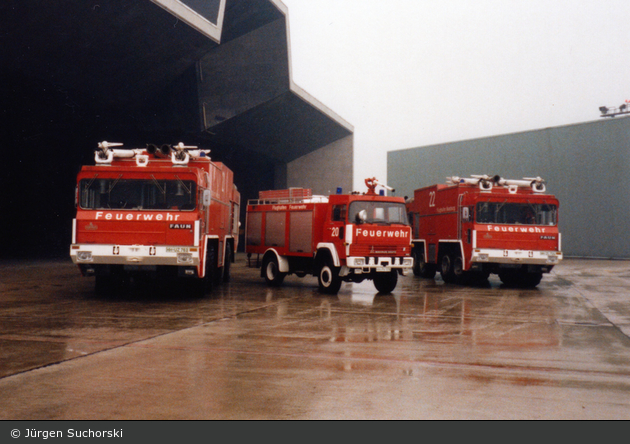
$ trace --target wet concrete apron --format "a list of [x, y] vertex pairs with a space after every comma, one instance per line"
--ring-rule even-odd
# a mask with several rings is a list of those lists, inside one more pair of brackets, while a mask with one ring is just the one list
[[0, 419], [630, 419], [630, 262], [565, 260], [535, 289], [523, 290], [503, 288], [495, 276], [485, 287], [466, 287], [408, 276], [401, 279], [392, 295], [377, 295], [372, 283], [344, 284], [337, 296], [320, 295], [315, 278], [287, 277], [281, 288], [267, 288], [257, 269], [247, 268], [245, 256], [240, 254], [232, 268], [232, 280], [203, 298], [188, 297], [179, 287], [135, 283], [126, 293], [104, 297], [95, 295], [91, 278], [83, 278], [69, 261], [3, 263], [0, 272]]

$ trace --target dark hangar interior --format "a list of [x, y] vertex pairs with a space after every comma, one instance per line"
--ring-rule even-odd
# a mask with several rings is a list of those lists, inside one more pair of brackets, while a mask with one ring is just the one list
[[211, 157], [232, 169], [242, 198], [242, 212], [248, 199], [256, 197], [259, 190], [286, 186], [286, 164], [350, 134], [352, 129], [328, 115], [295, 88], [290, 77], [286, 7], [276, 0], [188, 0], [168, 2], [164, 0], [67, 0], [59, 3], [46, 0], [6, 0], [0, 3], [0, 149], [3, 153], [1, 258], [63, 257], [68, 254], [74, 210], [75, 178], [82, 164], [92, 164], [98, 141], [122, 142], [128, 147], [143, 147], [148, 143], [188, 144], [211, 149]]

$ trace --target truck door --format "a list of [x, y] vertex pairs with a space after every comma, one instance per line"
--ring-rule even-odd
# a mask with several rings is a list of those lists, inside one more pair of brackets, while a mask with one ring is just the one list
[[472, 245], [472, 232], [474, 216], [474, 206], [462, 206], [460, 209], [460, 224], [461, 230], [460, 237], [466, 245]]
[[332, 205], [331, 212], [330, 225], [329, 230], [327, 230], [333, 241], [339, 239], [343, 240], [345, 233], [345, 228], [347, 213], [347, 204], [338, 204]]

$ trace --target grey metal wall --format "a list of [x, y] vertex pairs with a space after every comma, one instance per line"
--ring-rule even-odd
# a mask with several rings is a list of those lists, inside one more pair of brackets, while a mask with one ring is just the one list
[[412, 196], [415, 189], [436, 183], [444, 183], [447, 176], [469, 177], [476, 174], [498, 175], [511, 179], [539, 176], [546, 180], [547, 192], [556, 195], [560, 202], [559, 224], [562, 235], [562, 248], [567, 256], [615, 258], [630, 258], [630, 144], [630, 118], [615, 118], [572, 125], [395, 151], [388, 152], [388, 184], [396, 189], [399, 196]]
[[313, 194], [324, 195], [335, 194], [337, 187], [341, 187], [344, 193], [352, 192], [353, 178], [353, 135], [350, 135], [291, 162], [287, 163], [287, 186], [292, 187], [312, 188]]

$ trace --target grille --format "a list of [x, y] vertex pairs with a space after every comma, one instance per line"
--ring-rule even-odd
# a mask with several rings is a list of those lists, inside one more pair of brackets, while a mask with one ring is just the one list
[[396, 256], [403, 255], [402, 247], [393, 246], [375, 245], [360, 245], [356, 246], [350, 246], [350, 256]]

